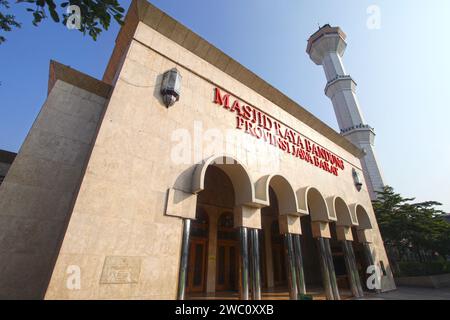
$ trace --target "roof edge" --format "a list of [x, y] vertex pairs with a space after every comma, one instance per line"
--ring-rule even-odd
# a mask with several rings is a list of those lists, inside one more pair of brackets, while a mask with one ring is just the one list
[[0, 149], [0, 163], [5, 163], [12, 164], [17, 154], [16, 152], [13, 152], [5, 150]]
[[49, 72], [48, 95], [55, 84], [57, 80], [60, 80], [90, 92], [104, 98], [109, 98], [110, 94], [112, 90], [112, 86], [103, 81], [97, 79], [93, 77], [72, 68], [66, 65], [60, 63], [54, 60], [50, 60]]

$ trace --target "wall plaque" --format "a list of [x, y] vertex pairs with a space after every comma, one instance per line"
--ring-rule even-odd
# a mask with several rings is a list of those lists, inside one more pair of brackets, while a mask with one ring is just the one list
[[141, 257], [111, 256], [106, 256], [100, 281], [101, 284], [119, 284], [138, 283], [140, 273], [141, 263]]

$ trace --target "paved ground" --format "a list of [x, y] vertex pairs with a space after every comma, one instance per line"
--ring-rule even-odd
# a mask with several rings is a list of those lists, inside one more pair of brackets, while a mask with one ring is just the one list
[[[226, 300], [238, 300], [239, 296], [238, 292], [234, 291], [235, 292], [218, 292], [211, 294], [204, 295], [204, 293], [196, 294], [190, 294], [187, 299], [200, 300], [213, 300], [217, 299]], [[262, 289], [262, 300], [289, 300], [289, 292], [287, 288], [277, 288], [272, 290]], [[327, 300], [323, 292], [322, 288], [308, 287], [307, 294], [312, 296], [314, 300]], [[344, 300], [351, 299], [351, 292], [348, 290], [340, 290], [341, 299]]]
[[377, 295], [364, 297], [367, 300], [450, 300], [450, 288], [433, 289], [416, 287], [398, 287], [397, 290], [392, 291], [383, 293]]
[[[379, 294], [371, 294], [366, 292], [364, 298], [357, 300], [450, 300], [450, 288], [434, 289], [415, 287], [398, 287], [397, 290]], [[205, 299], [213, 299], [236, 300], [240, 298], [237, 292], [220, 292], [211, 295], [197, 294], [191, 294], [188, 299], [202, 300]], [[289, 294], [287, 289], [276, 289], [278, 290], [267, 291], [263, 291], [262, 298], [266, 300], [289, 300]], [[325, 300], [325, 296], [323, 295], [322, 290], [314, 290], [310, 289], [307, 293], [313, 296], [314, 300]], [[341, 300], [354, 300], [350, 296], [350, 292], [345, 292], [341, 290]]]

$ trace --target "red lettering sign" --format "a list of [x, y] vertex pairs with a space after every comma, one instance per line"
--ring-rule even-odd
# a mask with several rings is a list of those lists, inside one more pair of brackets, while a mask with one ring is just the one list
[[289, 154], [336, 176], [338, 176], [338, 170], [344, 170], [344, 160], [323, 147], [313, 142], [295, 130], [287, 126], [258, 109], [254, 107], [247, 105], [236, 99], [232, 102], [230, 94], [221, 92], [219, 88], [214, 88], [214, 103], [220, 105], [225, 109], [236, 114], [236, 129], [242, 130], [246, 133], [251, 135], [257, 139], [261, 139], [270, 144]]

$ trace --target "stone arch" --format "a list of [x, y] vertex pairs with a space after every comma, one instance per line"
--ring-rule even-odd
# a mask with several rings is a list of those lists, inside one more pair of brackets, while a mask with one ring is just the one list
[[258, 207], [262, 206], [261, 202], [255, 198], [255, 192], [253, 183], [247, 169], [241, 162], [230, 156], [224, 155], [215, 155], [205, 160], [201, 163], [196, 165], [193, 174], [191, 186], [191, 191], [194, 195], [205, 189], [204, 188], [204, 184], [206, 171], [209, 166], [215, 166], [225, 172], [232, 182], [235, 193], [235, 203], [237, 206], [242, 205], [246, 205]]
[[354, 214], [353, 214], [356, 218], [358, 223], [356, 229], [359, 230], [368, 230], [373, 228], [373, 226], [368, 214], [367, 210], [361, 205], [359, 204], [353, 204], [352, 207]]
[[307, 211], [311, 217], [311, 221], [320, 221], [325, 222], [332, 221], [336, 221], [336, 218], [331, 215], [328, 208], [327, 202], [322, 194], [317, 188], [313, 187], [306, 187], [298, 190], [297, 194], [299, 201], [300, 208]]
[[328, 198], [328, 207], [330, 211], [331, 216], [336, 217], [336, 226], [346, 226], [350, 227], [359, 224], [354, 220], [349, 207], [343, 198], [337, 196], [333, 196]]
[[256, 198], [269, 207], [270, 203], [269, 196], [269, 187], [271, 187], [275, 193], [277, 197], [278, 203], [278, 210], [280, 215], [289, 215], [302, 216], [307, 214], [307, 211], [300, 209], [298, 201], [297, 196], [292, 186], [286, 178], [281, 175], [267, 175], [262, 177], [256, 182], [255, 187]]
[[351, 205], [351, 211], [355, 218], [357, 219], [358, 223], [355, 227], [357, 235], [358, 241], [361, 243], [370, 243], [373, 241], [373, 237], [372, 230], [373, 226], [368, 214], [367, 210], [361, 205], [357, 203]]

